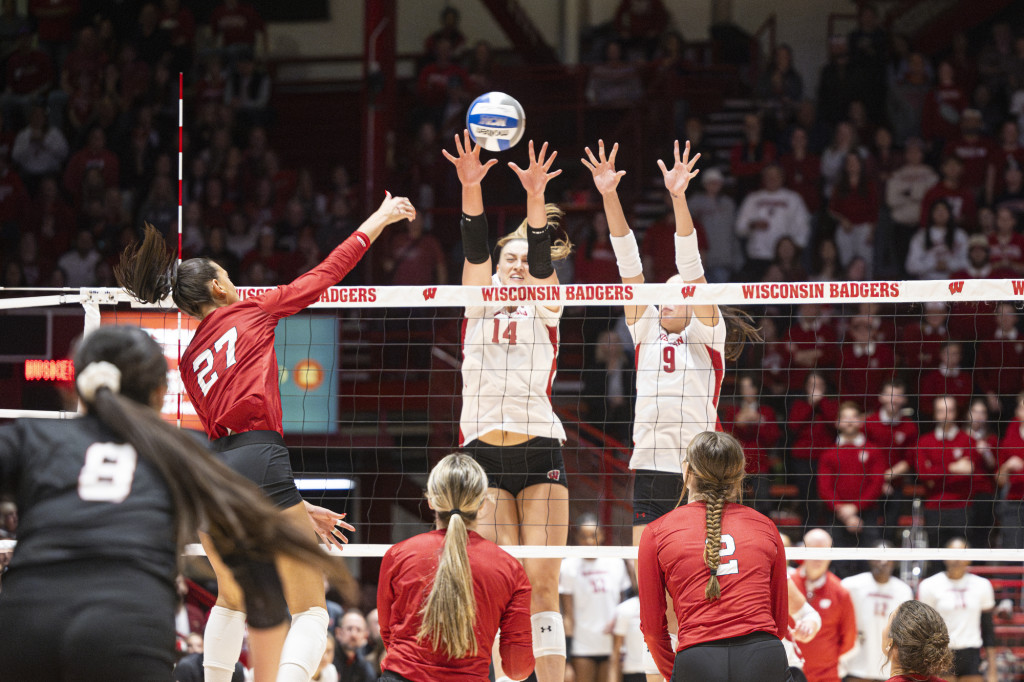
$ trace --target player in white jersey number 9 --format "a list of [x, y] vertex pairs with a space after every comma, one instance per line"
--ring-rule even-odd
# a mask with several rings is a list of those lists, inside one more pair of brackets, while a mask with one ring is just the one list
[[[489, 501], [480, 510], [477, 529], [482, 536], [501, 545], [563, 545], [567, 544], [569, 504], [561, 446], [565, 439], [563, 427], [551, 408], [550, 393], [558, 355], [560, 307], [497, 305], [467, 307], [463, 324], [463, 402], [460, 420], [460, 446], [485, 468], [489, 481]], [[480, 163], [480, 145], [473, 146], [466, 132], [455, 138], [456, 154], [442, 153], [455, 166], [462, 188], [463, 284], [472, 286], [559, 284], [551, 262], [568, 256], [572, 247], [567, 240], [555, 240], [561, 210], [544, 202], [546, 184], [562, 171], [549, 171], [557, 153], [548, 154], [546, 142], [536, 155], [532, 140], [529, 146], [530, 163], [526, 171], [510, 163], [527, 193], [527, 219], [512, 233], [497, 241], [500, 251], [494, 276], [480, 182], [497, 160]], [[559, 559], [526, 559], [523, 564], [532, 586], [531, 610], [537, 678], [541, 682], [562, 682], [565, 668], [565, 635], [559, 608]]]

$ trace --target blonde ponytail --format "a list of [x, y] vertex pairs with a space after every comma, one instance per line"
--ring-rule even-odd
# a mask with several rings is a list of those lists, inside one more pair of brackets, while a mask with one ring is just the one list
[[418, 641], [428, 640], [436, 651], [441, 651], [450, 658], [459, 659], [476, 654], [478, 649], [474, 626], [476, 622], [476, 604], [468, 551], [468, 523], [475, 520], [487, 489], [487, 478], [482, 468], [468, 454], [454, 453], [443, 458], [430, 474], [427, 486], [427, 497], [437, 514], [442, 526], [447, 528], [444, 544], [434, 578], [434, 583], [421, 610], [422, 623], [416, 637]]

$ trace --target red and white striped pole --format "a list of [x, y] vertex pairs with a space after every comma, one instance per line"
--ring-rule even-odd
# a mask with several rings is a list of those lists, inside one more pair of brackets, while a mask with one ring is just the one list
[[[180, 267], [182, 261], [183, 223], [183, 73], [179, 72], [179, 145], [178, 168], [178, 183], [179, 187], [178, 200], [178, 266]], [[177, 426], [181, 429], [182, 421], [182, 400], [181, 389], [183, 385], [180, 380], [182, 349], [181, 337], [183, 333], [181, 312], [179, 308], [177, 315], [177, 340], [178, 350], [177, 355], [179, 376], [177, 402]]]

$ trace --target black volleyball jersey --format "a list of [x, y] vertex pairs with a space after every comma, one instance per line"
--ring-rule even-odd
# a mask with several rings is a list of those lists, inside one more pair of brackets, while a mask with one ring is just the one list
[[18, 542], [10, 566], [11, 571], [36, 565], [99, 559], [125, 562], [172, 581], [177, 569], [174, 509], [171, 495], [159, 472], [129, 445], [122, 442], [94, 416], [88, 416], [67, 420], [45, 420], [25, 419], [0, 427], [0, 491], [13, 493], [19, 510]]

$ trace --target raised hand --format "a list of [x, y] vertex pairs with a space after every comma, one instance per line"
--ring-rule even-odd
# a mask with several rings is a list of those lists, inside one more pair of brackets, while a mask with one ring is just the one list
[[464, 130], [461, 138], [456, 134], [454, 138], [458, 156], [454, 156], [446, 150], [442, 150], [442, 154], [455, 166], [460, 183], [465, 186], [479, 185], [491, 167], [497, 163], [497, 159], [492, 159], [482, 165], [480, 161], [480, 145], [472, 143], [468, 130]]
[[408, 198], [404, 197], [393, 197], [390, 192], [386, 192], [385, 199], [377, 210], [377, 214], [383, 218], [386, 224], [390, 224], [404, 219], [413, 220], [416, 216], [416, 211]]
[[670, 171], [660, 158], [657, 162], [663, 174], [666, 187], [673, 197], [683, 196], [691, 180], [699, 173], [699, 169], [693, 169], [700, 156], [699, 152], [693, 159], [689, 159], [690, 144], [687, 140], [682, 158], [681, 159], [678, 139], [674, 145], [674, 165]]
[[354, 527], [344, 521], [346, 514], [339, 514], [325, 508], [303, 502], [314, 529], [318, 535], [328, 547], [333, 546], [340, 550], [344, 550], [344, 544], [348, 543], [348, 539], [343, 535], [342, 530], [356, 531]]
[[529, 143], [529, 151], [530, 165], [525, 171], [512, 162], [507, 165], [517, 174], [528, 196], [543, 195], [546, 185], [550, 179], [559, 175], [563, 171], [559, 170], [552, 172], [548, 171], [557, 155], [555, 151], [545, 160], [548, 145], [546, 141], [542, 146], [538, 157], [534, 152], [534, 144], [532, 139]]
[[615, 192], [622, 176], [626, 175], [626, 171], [616, 171], [614, 166], [619, 144], [614, 143], [610, 155], [606, 157], [604, 141], [599, 139], [598, 154], [596, 158], [589, 147], [584, 148], [588, 158], [580, 160], [591, 172], [596, 189], [603, 195]]

